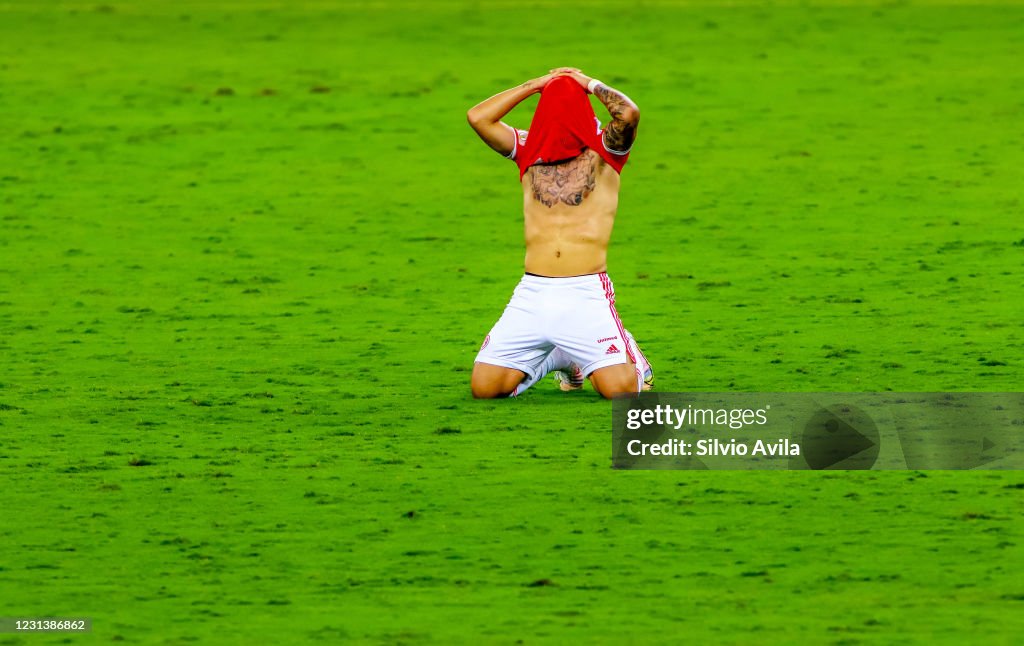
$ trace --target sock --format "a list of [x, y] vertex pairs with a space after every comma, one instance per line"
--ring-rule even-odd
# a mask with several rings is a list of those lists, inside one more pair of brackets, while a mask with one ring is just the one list
[[510, 397], [516, 397], [524, 392], [551, 372], [557, 370], [567, 369], [571, 363], [571, 358], [562, 350], [556, 347], [547, 355], [537, 370], [534, 377], [527, 376], [516, 388], [510, 395]]

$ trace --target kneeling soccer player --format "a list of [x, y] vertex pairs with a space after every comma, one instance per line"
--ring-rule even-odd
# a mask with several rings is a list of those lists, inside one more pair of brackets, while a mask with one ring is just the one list
[[[639, 123], [639, 109], [627, 96], [574, 68], [559, 68], [548, 74], [493, 96], [468, 110], [469, 123], [488, 146], [517, 163], [524, 195], [524, 216], [526, 247], [525, 272], [503, 314], [484, 341], [475, 363], [471, 381], [473, 397], [492, 398], [519, 395], [549, 372], [554, 372], [563, 390], [579, 389], [586, 375], [600, 394], [608, 398], [649, 388], [654, 373], [618, 316], [612, 282], [606, 273], [607, 250], [617, 210], [621, 171], [628, 158]], [[528, 131], [514, 129], [500, 120], [521, 101], [539, 91], [542, 95]], [[608, 110], [613, 120], [603, 130], [586, 96], [593, 92]]]

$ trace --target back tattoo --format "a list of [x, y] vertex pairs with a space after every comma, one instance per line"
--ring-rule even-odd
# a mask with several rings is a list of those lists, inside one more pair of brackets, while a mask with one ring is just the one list
[[555, 164], [537, 165], [530, 167], [532, 189], [534, 198], [549, 208], [560, 202], [571, 206], [579, 206], [595, 187], [598, 164], [598, 155], [592, 151], [588, 150], [571, 160]]

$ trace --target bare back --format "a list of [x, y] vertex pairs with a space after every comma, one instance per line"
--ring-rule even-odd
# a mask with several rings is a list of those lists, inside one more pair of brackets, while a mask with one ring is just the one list
[[576, 158], [555, 164], [535, 165], [528, 168], [522, 179], [524, 199], [524, 222], [526, 249], [525, 270], [530, 273], [552, 277], [573, 276], [603, 272], [607, 267], [607, 252], [618, 204], [620, 177], [595, 151], [587, 149]]

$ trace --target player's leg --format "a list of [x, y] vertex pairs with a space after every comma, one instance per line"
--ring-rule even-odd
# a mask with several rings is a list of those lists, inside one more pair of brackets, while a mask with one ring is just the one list
[[473, 397], [479, 399], [501, 398], [512, 395], [527, 375], [521, 370], [483, 363], [475, 362], [471, 378], [471, 388]]
[[645, 359], [641, 360], [634, 340], [626, 333], [616, 310], [613, 286], [605, 273], [574, 278], [564, 284], [560, 304], [564, 307], [561, 322], [551, 340], [566, 352], [590, 379], [596, 390], [605, 398], [621, 394], [639, 392], [643, 386], [644, 374], [649, 367]]
[[604, 397], [609, 399], [618, 395], [637, 393], [640, 388], [637, 376], [637, 369], [635, 364], [629, 362], [605, 367], [596, 370], [590, 374], [590, 380], [596, 391]]
[[564, 351], [555, 347], [531, 373], [526, 373], [520, 370], [478, 362], [474, 364], [471, 386], [474, 398], [494, 398], [520, 395], [551, 372], [563, 374], [570, 373], [566, 378], [571, 384], [575, 378], [573, 367], [578, 375], [578, 383], [572, 388], [561, 388], [565, 390], [577, 389], [582, 386], [583, 377], [578, 367]]
[[513, 295], [501, 316], [485, 339], [476, 357], [471, 380], [471, 390], [474, 398], [497, 398], [517, 395], [545, 374], [544, 365], [554, 346], [540, 333], [541, 323], [539, 317], [543, 310], [541, 290], [525, 277], [514, 290]]
[[635, 359], [638, 368], [643, 381], [642, 390], [651, 390], [653, 387], [654, 376], [652, 366], [642, 351], [632, 335], [627, 329], [623, 328], [627, 343], [629, 347], [631, 356]]
[[553, 374], [560, 390], [565, 391], [579, 390], [582, 386], [585, 379], [580, 368], [562, 348], [555, 347], [548, 355], [537, 371], [536, 377], [524, 380], [517, 389], [515, 395], [518, 395], [548, 375]]

